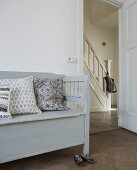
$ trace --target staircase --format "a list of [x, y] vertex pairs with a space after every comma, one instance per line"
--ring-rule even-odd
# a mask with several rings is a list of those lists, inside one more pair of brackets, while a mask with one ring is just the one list
[[[105, 78], [107, 72], [108, 70], [109, 72], [110, 62], [106, 60], [107, 70], [106, 69], [104, 65], [96, 54], [91, 44], [87, 38], [88, 37], [84, 36], [84, 60], [83, 58], [84, 64], [84, 73], [86, 74], [90, 74], [91, 76], [91, 80], [90, 84], [91, 90], [90, 88], [91, 104], [91, 111], [107, 111], [111, 109], [111, 94], [108, 94], [106, 90], [106, 85], [104, 80], [104, 76]], [[97, 105], [96, 106], [96, 107], [93, 106]]]

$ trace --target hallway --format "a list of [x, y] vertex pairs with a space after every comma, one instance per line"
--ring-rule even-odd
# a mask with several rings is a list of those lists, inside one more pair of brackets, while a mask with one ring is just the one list
[[111, 111], [105, 112], [91, 112], [90, 115], [90, 133], [92, 134], [100, 132], [103, 132], [111, 130], [119, 129], [118, 125], [118, 121], [117, 110], [116, 108], [112, 108]]

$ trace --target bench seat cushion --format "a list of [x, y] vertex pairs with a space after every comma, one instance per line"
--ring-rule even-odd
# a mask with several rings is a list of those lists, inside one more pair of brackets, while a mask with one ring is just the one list
[[79, 116], [83, 113], [82, 112], [70, 109], [69, 110], [63, 111], [47, 111], [37, 114], [30, 114], [20, 115], [16, 115], [12, 116], [12, 119], [5, 120], [1, 120], [0, 122], [0, 126], [3, 125], [9, 124], [22, 123], [26, 122], [39, 121], [48, 120], [57, 119], [73, 117]]

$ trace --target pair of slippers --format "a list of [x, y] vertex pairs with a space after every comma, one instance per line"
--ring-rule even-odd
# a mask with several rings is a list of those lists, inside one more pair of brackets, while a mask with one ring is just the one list
[[88, 156], [89, 155], [82, 156], [84, 155], [75, 155], [74, 158], [74, 162], [79, 166], [84, 166], [88, 164], [86, 163], [92, 164], [96, 163], [96, 161]]

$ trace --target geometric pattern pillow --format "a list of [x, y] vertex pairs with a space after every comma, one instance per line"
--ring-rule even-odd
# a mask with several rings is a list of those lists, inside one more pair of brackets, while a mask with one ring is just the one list
[[38, 108], [36, 104], [36, 101], [34, 91], [33, 82], [33, 78], [32, 76], [28, 76], [30, 77], [15, 79], [1, 79], [0, 82], [0, 86], [5, 85], [6, 85], [10, 86], [11, 90], [10, 102], [9, 107], [9, 112], [12, 114], [16, 114], [33, 113], [41, 113], [41, 112]]
[[0, 86], [0, 119], [7, 119], [11, 118], [11, 116], [9, 112], [9, 108], [10, 94], [10, 87], [6, 86]]
[[41, 78], [34, 78], [34, 86], [35, 94], [37, 102], [38, 107], [43, 111], [46, 110], [65, 110], [66, 108], [64, 104], [63, 89], [63, 81], [60, 79]]

